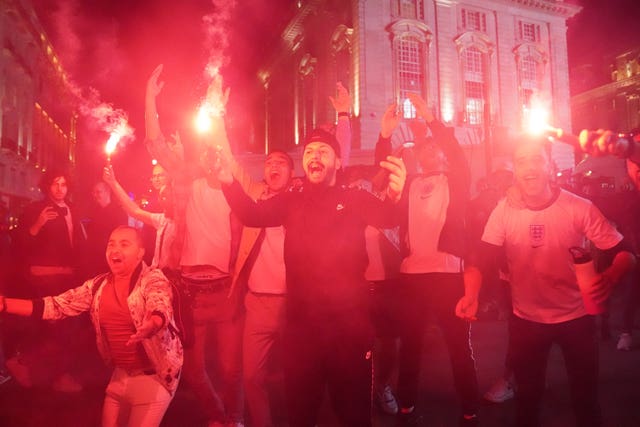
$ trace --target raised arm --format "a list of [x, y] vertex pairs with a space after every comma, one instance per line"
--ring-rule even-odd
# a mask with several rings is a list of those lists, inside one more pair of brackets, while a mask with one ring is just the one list
[[138, 206], [135, 202], [131, 200], [126, 192], [117, 180], [114, 173], [112, 165], [104, 166], [103, 175], [103, 179], [112, 190], [113, 193], [125, 211], [131, 216], [143, 222], [148, 225], [154, 226], [151, 213], [144, 210]]
[[329, 97], [331, 103], [337, 114], [336, 137], [339, 143], [341, 151], [341, 155], [342, 167], [347, 167], [350, 160], [350, 156], [352, 139], [350, 119], [350, 112], [352, 100], [348, 90], [343, 86], [341, 82], [336, 83], [336, 97]]
[[290, 196], [289, 192], [281, 193], [271, 198], [258, 202], [255, 201], [248, 196], [238, 181], [234, 179], [233, 172], [232, 157], [221, 147], [217, 147], [216, 154], [217, 158], [213, 161], [212, 172], [222, 187], [223, 192], [232, 210], [245, 226], [254, 227], [268, 227], [282, 225], [286, 211], [286, 203], [285, 196]]
[[156, 140], [163, 137], [159, 123], [156, 100], [164, 85], [164, 82], [160, 82], [159, 79], [163, 69], [163, 65], [159, 64], [153, 71], [147, 82], [145, 97], [145, 123], [146, 139], [151, 140]]
[[159, 81], [163, 67], [162, 63], [156, 67], [147, 81], [145, 97], [145, 143], [147, 150], [151, 156], [157, 160], [172, 176], [177, 177], [184, 172], [184, 150], [178, 133], [174, 134], [171, 142], [165, 137], [160, 128], [159, 119], [157, 108], [157, 98], [164, 86], [164, 82]]
[[416, 109], [418, 116], [423, 118], [431, 131], [434, 141], [442, 150], [446, 157], [451, 172], [450, 176], [455, 177], [456, 181], [463, 185], [468, 193], [471, 179], [469, 169], [465, 154], [455, 136], [452, 128], [446, 127], [443, 123], [436, 119], [432, 111], [427, 105], [425, 100], [419, 94], [409, 93], [408, 97]]
[[[378, 140], [376, 143], [374, 155], [374, 165], [377, 166], [388, 157], [392, 155], [392, 150], [391, 137], [394, 131], [397, 127], [400, 121], [400, 117], [397, 113], [397, 104], [391, 104], [386, 109], [381, 120], [381, 128]], [[377, 191], [381, 191], [388, 183], [388, 171], [381, 168], [372, 178], [371, 180], [373, 188]]]

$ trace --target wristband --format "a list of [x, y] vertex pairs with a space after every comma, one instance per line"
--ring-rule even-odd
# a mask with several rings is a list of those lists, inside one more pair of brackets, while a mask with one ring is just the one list
[[350, 113], [346, 112], [338, 112], [337, 114], [338, 118], [343, 117], [351, 118], [350, 117]]

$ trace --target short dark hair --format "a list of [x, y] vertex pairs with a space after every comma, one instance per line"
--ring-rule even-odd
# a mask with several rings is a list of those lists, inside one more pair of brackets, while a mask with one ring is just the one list
[[127, 225], [119, 225], [113, 229], [110, 234], [110, 235], [119, 230], [130, 230], [134, 231], [136, 238], [136, 242], [140, 247], [144, 248], [144, 241], [141, 230], [131, 226]]
[[290, 155], [286, 152], [282, 150], [278, 149], [274, 149], [269, 152], [266, 158], [267, 158], [274, 154], [279, 154], [283, 155], [286, 159], [289, 167], [290, 167], [290, 169], [294, 170], [294, 164], [293, 160]]
[[43, 194], [48, 195], [50, 190], [51, 186], [56, 179], [60, 177], [64, 177], [68, 187], [71, 187], [71, 180], [69, 171], [67, 169], [59, 168], [52, 168], [46, 170], [43, 174], [41, 178], [39, 183], [39, 187]]

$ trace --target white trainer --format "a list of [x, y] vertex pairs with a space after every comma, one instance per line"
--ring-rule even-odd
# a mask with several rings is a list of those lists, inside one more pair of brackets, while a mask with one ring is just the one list
[[617, 350], [626, 351], [630, 351], [632, 346], [632, 337], [630, 333], [621, 333], [617, 344]]
[[396, 415], [398, 412], [398, 405], [395, 397], [390, 386], [385, 384], [384, 388], [376, 390], [376, 399], [377, 403], [385, 414]]
[[503, 378], [498, 379], [484, 395], [484, 399], [490, 402], [497, 403], [502, 403], [513, 398], [515, 394], [515, 388], [512, 382], [507, 380]]

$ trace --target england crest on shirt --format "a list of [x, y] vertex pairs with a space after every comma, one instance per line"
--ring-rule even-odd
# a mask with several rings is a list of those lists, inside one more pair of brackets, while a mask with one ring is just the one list
[[540, 247], [544, 244], [545, 234], [545, 225], [529, 225], [531, 247], [534, 248]]

